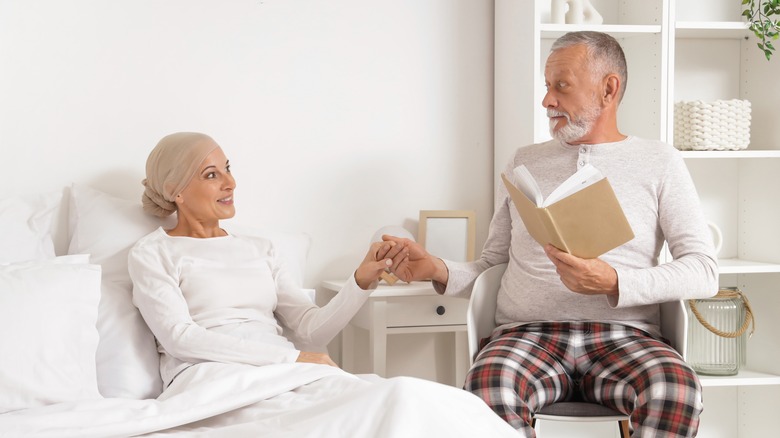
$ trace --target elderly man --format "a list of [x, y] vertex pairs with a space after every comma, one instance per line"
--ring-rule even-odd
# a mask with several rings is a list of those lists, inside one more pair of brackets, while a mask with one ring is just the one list
[[[403, 251], [407, 256], [391, 268], [404, 281], [432, 279], [439, 292], [454, 296], [469, 296], [475, 277], [492, 265], [509, 262], [498, 296], [496, 319], [498, 325], [467, 376], [465, 389], [478, 395], [512, 426], [531, 437], [535, 435], [530, 423], [533, 414], [545, 405], [577, 398], [598, 403], [630, 415], [634, 436], [688, 437], [696, 435], [702, 404], [700, 384], [694, 372], [659, 335], [659, 302], [708, 297], [718, 292], [718, 271], [712, 242], [692, 180], [678, 151], [667, 144], [620, 133], [617, 126], [617, 109], [626, 88], [627, 70], [623, 49], [613, 37], [599, 32], [570, 32], [553, 44], [545, 69], [546, 94], [543, 100], [554, 140], [519, 148], [504, 171], [511, 181], [514, 168], [524, 164], [536, 178], [545, 196], [581, 167], [589, 163], [607, 176], [634, 232], [635, 238], [595, 259], [581, 259], [549, 245], [543, 247], [531, 238], [503, 186], [499, 190], [489, 235], [479, 260], [465, 264], [439, 259], [412, 241], [384, 236], [399, 243], [392, 251]], [[675, 260], [659, 266], [657, 260], [665, 240]]]

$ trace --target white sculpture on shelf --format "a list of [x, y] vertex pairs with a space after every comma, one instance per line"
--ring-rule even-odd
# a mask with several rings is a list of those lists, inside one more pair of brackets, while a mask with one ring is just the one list
[[603, 18], [588, 0], [552, 0], [551, 7], [551, 22], [557, 24], [602, 24]]

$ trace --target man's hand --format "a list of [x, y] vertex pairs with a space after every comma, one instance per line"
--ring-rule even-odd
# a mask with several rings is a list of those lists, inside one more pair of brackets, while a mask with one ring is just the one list
[[394, 242], [395, 246], [390, 250], [387, 257], [393, 257], [393, 263], [390, 269], [398, 278], [406, 282], [425, 280], [431, 279], [443, 284], [446, 284], [448, 280], [448, 271], [446, 266], [442, 260], [429, 254], [421, 245], [411, 240], [383, 234], [382, 239], [388, 242]]
[[593, 259], [582, 259], [559, 250], [548, 243], [544, 248], [547, 256], [554, 264], [562, 282], [571, 291], [587, 295], [603, 294], [608, 295], [619, 295], [617, 272], [607, 263], [597, 258]]

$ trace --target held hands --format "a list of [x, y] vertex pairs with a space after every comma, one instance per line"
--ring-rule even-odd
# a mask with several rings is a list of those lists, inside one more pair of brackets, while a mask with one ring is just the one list
[[301, 351], [298, 358], [297, 358], [296, 362], [301, 363], [311, 363], [328, 365], [339, 368], [338, 366], [326, 353], [308, 352]]
[[390, 269], [398, 278], [406, 282], [432, 279], [446, 285], [448, 278], [448, 271], [446, 266], [442, 260], [429, 254], [421, 245], [409, 239], [387, 235], [383, 235], [382, 240], [395, 244], [386, 256], [393, 258], [393, 263]]
[[[398, 251], [393, 251], [393, 247], [398, 245], [394, 242], [383, 242], [372, 243], [364, 259], [355, 272], [355, 280], [360, 288], [366, 290], [372, 287], [384, 271], [400, 261], [402, 253]], [[397, 262], [394, 257], [399, 259]]]
[[549, 244], [544, 247], [546, 255], [553, 263], [564, 285], [573, 292], [589, 295], [603, 294], [608, 295], [618, 295], [618, 280], [616, 271], [607, 263], [597, 258], [593, 259], [582, 259], [562, 251]]

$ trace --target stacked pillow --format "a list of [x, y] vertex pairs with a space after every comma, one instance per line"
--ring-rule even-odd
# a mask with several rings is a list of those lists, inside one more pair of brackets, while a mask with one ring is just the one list
[[39, 195], [0, 199], [0, 254], [0, 264], [28, 260], [39, 260], [54, 257], [55, 251], [51, 233], [56, 228], [55, 221], [59, 213], [62, 196], [62, 192], [52, 192]]
[[[54, 403], [102, 397], [141, 399], [156, 398], [163, 389], [159, 372], [159, 357], [153, 336], [132, 301], [132, 284], [127, 269], [127, 254], [136, 241], [161, 226], [169, 228], [175, 224], [175, 217], [160, 219], [144, 213], [140, 202], [121, 199], [85, 186], [72, 185], [64, 202], [61, 193], [0, 200], [0, 324], [0, 350], [4, 354], [0, 366], [0, 413]], [[273, 242], [285, 264], [292, 269], [301, 285], [311, 239], [306, 234], [270, 232], [231, 224], [225, 226], [232, 232], [268, 237]], [[51, 235], [62, 226], [57, 224], [62, 203], [68, 206], [68, 256], [56, 257]]]
[[[102, 290], [97, 327], [100, 334], [100, 343], [97, 349], [97, 370], [98, 386], [103, 396], [141, 399], [158, 397], [162, 389], [162, 381], [159, 372], [159, 357], [153, 335], [137, 309], [132, 303], [132, 284], [127, 267], [127, 258], [130, 248], [142, 237], [161, 226], [167, 229], [175, 226], [175, 217], [160, 219], [143, 212], [140, 200], [132, 201], [118, 198], [85, 186], [73, 185], [70, 190], [69, 220], [70, 242], [68, 252], [72, 254], [85, 253], [90, 254], [92, 262], [100, 264], [103, 270]], [[236, 227], [242, 232], [269, 237], [274, 243], [287, 265], [292, 267], [301, 285], [303, 269], [310, 244], [310, 238], [302, 233], [264, 233], [254, 228], [225, 226], [232, 231]]]
[[73, 185], [69, 192], [68, 226], [70, 237], [69, 254], [90, 254], [91, 261], [102, 266], [102, 294], [98, 311], [97, 329], [100, 334], [100, 340], [96, 353], [98, 386], [102, 396], [109, 397], [142, 399], [158, 397], [162, 389], [162, 382], [159, 372], [159, 359], [154, 338], [137, 309], [132, 303], [132, 284], [127, 269], [127, 254], [136, 241], [160, 226], [172, 227], [174, 218], [160, 219], [144, 213], [139, 200], [135, 202], [118, 198], [85, 186]]
[[50, 193], [42, 195], [0, 199], [0, 322], [0, 351], [4, 357], [0, 361], [0, 413], [64, 402], [100, 398], [97, 385], [95, 354], [98, 343], [98, 333], [96, 329], [97, 308], [100, 297], [100, 265], [90, 264], [87, 255], [55, 257], [51, 235], [61, 204], [62, 193]]

